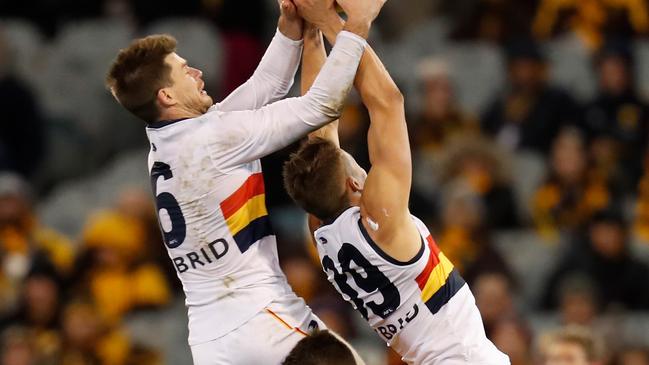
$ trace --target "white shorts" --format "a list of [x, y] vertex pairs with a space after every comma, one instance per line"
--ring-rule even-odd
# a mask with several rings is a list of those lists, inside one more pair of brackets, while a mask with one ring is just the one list
[[297, 343], [310, 331], [317, 328], [322, 329], [326, 328], [323, 322], [316, 316], [312, 312], [302, 299], [292, 293], [274, 301], [243, 325], [231, 332], [213, 341], [191, 346], [194, 365], [224, 365], [228, 364], [245, 365], [275, 365], [280, 364]]

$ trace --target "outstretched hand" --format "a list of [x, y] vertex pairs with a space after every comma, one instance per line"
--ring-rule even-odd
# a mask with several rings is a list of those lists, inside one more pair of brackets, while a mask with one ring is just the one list
[[298, 11], [297, 7], [293, 0], [278, 0], [278, 4], [280, 9], [280, 16], [278, 26], [280, 32], [290, 39], [297, 40], [302, 39], [304, 22]]
[[299, 15], [309, 22], [320, 28], [333, 16], [337, 16], [334, 5], [334, 0], [294, 0], [298, 10]]
[[378, 15], [386, 1], [387, 0], [337, 0], [337, 2], [347, 15], [348, 19], [346, 29], [354, 32], [366, 38], [371, 24]]
[[280, 13], [288, 19], [286, 20], [296, 21], [294, 20], [299, 20], [300, 16], [298, 13], [298, 10], [293, 0], [278, 0], [278, 2], [280, 9]]

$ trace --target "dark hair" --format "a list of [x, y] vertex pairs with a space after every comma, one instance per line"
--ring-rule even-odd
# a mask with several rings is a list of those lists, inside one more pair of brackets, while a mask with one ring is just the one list
[[507, 60], [510, 63], [516, 60], [524, 59], [544, 63], [546, 60], [545, 56], [540, 46], [532, 39], [528, 37], [518, 37], [520, 38], [513, 39], [508, 42], [505, 47], [505, 52]]
[[353, 353], [347, 345], [342, 342], [328, 331], [324, 330], [322, 331], [317, 331], [299, 341], [289, 354], [282, 364], [285, 365], [356, 365]]
[[344, 184], [345, 176], [342, 152], [333, 142], [320, 138], [316, 138], [308, 141], [294, 154], [290, 158], [284, 165], [283, 172], [285, 188], [293, 200], [304, 210], [322, 220], [330, 220], [349, 207], [349, 199], [347, 198]]
[[106, 77], [106, 84], [120, 104], [139, 118], [147, 122], [155, 122], [159, 117], [159, 112], [156, 101], [157, 94], [160, 89], [172, 85], [172, 81], [170, 76], [171, 68], [165, 61], [166, 56], [174, 52], [177, 44], [176, 39], [168, 35], [152, 35], [134, 41], [126, 48], [121, 50], [110, 68]]

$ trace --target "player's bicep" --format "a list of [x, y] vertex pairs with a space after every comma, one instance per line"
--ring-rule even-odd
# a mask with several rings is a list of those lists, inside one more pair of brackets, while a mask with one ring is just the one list
[[403, 194], [408, 194], [411, 188], [412, 160], [404, 109], [402, 104], [395, 103], [392, 107], [370, 110], [371, 123], [368, 132], [368, 145], [370, 161], [373, 169], [380, 169], [384, 175], [393, 175], [395, 186], [393, 187]]
[[370, 170], [362, 193], [361, 202], [362, 212], [378, 225], [377, 229], [387, 228], [389, 229], [402, 223], [409, 215], [408, 205], [409, 193], [402, 189], [403, 183], [403, 179], [392, 171], [386, 169], [381, 166], [373, 166]]
[[389, 110], [370, 111], [372, 123], [368, 132], [368, 145], [372, 167], [369, 172], [361, 199], [363, 207], [369, 215], [379, 223], [391, 224], [408, 216], [408, 201], [410, 193], [412, 177], [412, 166], [406, 125], [403, 110], [396, 107]]

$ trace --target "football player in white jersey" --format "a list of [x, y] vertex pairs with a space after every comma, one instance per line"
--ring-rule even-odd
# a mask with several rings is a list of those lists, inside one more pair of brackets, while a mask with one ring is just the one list
[[344, 31], [339, 34], [337, 44], [310, 91], [301, 97], [282, 100], [291, 86], [302, 52], [302, 23], [293, 0], [283, 0], [278, 30], [259, 66], [250, 79], [220, 103], [214, 104], [205, 91], [200, 71], [192, 67], [175, 52], [176, 41], [170, 36], [156, 35], [136, 40], [128, 47], [120, 51], [107, 76], [107, 84], [119, 103], [146, 122], [150, 149], [148, 165], [164, 242], [184, 289], [189, 320], [189, 342], [195, 365], [230, 364], [279, 364], [310, 328], [324, 326], [301, 299], [294, 294], [279, 267], [275, 237], [270, 225], [264, 199], [265, 191], [259, 158], [280, 149], [337, 118], [353, 81], [371, 23], [386, 0], [342, 0], [350, 16]]
[[[453, 265], [439, 250], [425, 225], [409, 213], [408, 204], [411, 182], [411, 158], [402, 95], [376, 55], [368, 48], [361, 61], [355, 83], [372, 119], [368, 133], [369, 154], [372, 166], [368, 174], [339, 146], [336, 123], [310, 134], [308, 141], [284, 165], [285, 187], [293, 199], [310, 214], [309, 220], [322, 265], [328, 279], [340, 293], [364, 318], [383, 340], [387, 342], [408, 364], [437, 364], [450, 365], [469, 364], [492, 365], [509, 364], [508, 357], [499, 351], [486, 337], [480, 315], [471, 292]], [[309, 5], [317, 9], [318, 17], [304, 17], [322, 30], [326, 37], [332, 42], [344, 24], [335, 11], [331, 0], [311, 0]], [[310, 52], [312, 42], [305, 32], [304, 72], [314, 75], [324, 60], [324, 50], [320, 48], [320, 60]]]

